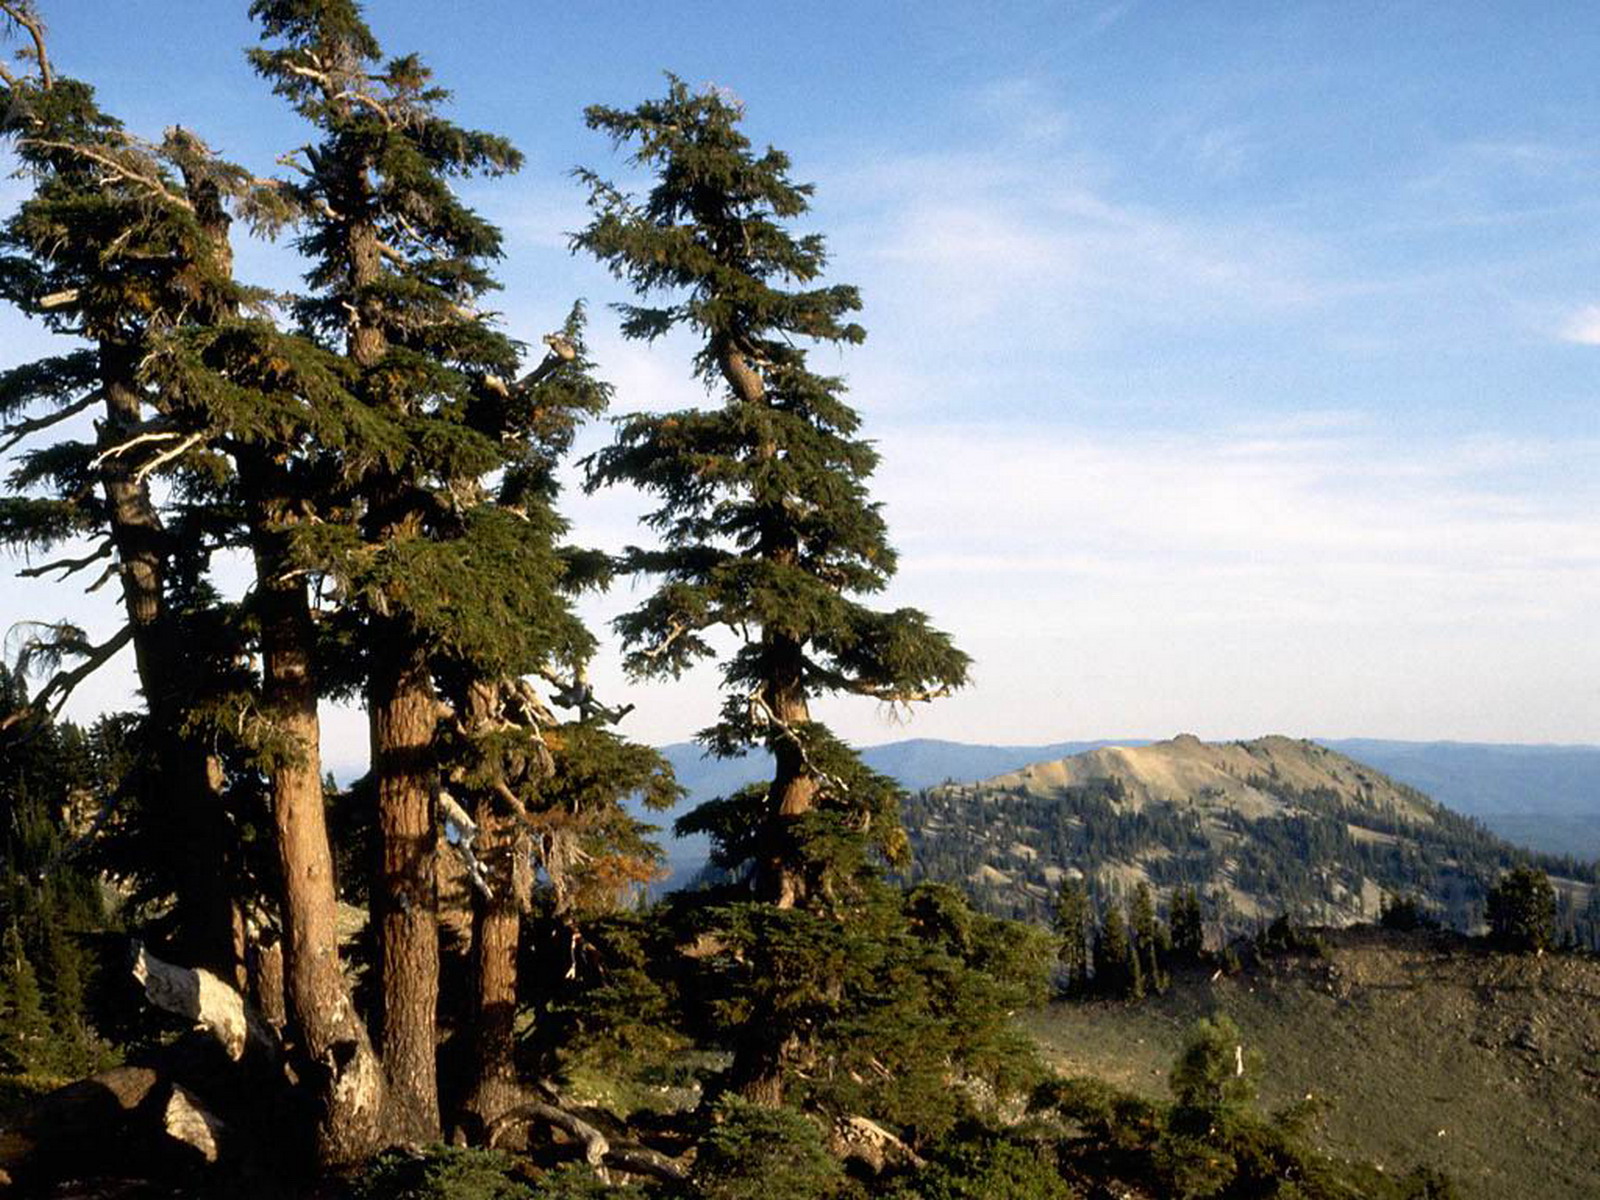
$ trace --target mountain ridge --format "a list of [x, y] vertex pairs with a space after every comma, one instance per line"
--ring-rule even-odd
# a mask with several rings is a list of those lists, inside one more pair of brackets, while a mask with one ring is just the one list
[[1181, 886], [1199, 889], [1224, 931], [1238, 932], [1276, 915], [1334, 925], [1376, 920], [1385, 895], [1414, 895], [1446, 923], [1465, 930], [1479, 921], [1486, 892], [1503, 869], [1528, 861], [1546, 870], [1556, 880], [1563, 924], [1588, 940], [1600, 919], [1595, 884], [1600, 868], [1521, 850], [1409, 785], [1317, 742], [1274, 735], [1243, 742], [1209, 743], [1187, 734], [1139, 747], [1104, 747], [968, 784], [946, 784], [907, 796], [904, 810], [913, 853], [913, 877], [959, 883], [985, 908], [1001, 915], [1047, 920], [1059, 882], [1071, 872], [1081, 874], [1102, 906], [1144, 884], [1151, 886], [1159, 900]]

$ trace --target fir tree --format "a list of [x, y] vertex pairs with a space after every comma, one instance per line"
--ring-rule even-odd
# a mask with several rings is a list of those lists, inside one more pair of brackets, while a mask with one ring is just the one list
[[1556, 909], [1555, 891], [1544, 871], [1523, 865], [1506, 872], [1488, 892], [1486, 911], [1491, 937], [1504, 948], [1520, 951], [1542, 951], [1550, 948], [1554, 942]]
[[52, 1031], [36, 971], [27, 954], [19, 928], [14, 922], [7, 927], [0, 949], [0, 1022], [0, 1063], [9, 1071], [27, 1073], [48, 1070], [52, 1065]]
[[[120, 579], [126, 623], [99, 645], [68, 623], [40, 625], [25, 657], [46, 662], [78, 660], [50, 677], [35, 702], [55, 712], [75, 687], [123, 646], [131, 645], [148, 712], [145, 764], [132, 784], [146, 819], [148, 845], [166, 848], [148, 858], [155, 892], [176, 893], [177, 943], [172, 953], [239, 981], [238, 917], [229, 885], [240, 873], [225, 866], [231, 829], [216, 752], [194, 729], [194, 715], [219, 685], [213, 665], [236, 655], [237, 643], [217, 647], [217, 626], [199, 609], [215, 598], [199, 582], [210, 540], [193, 530], [175, 530], [152, 501], [151, 482], [194, 460], [204, 436], [139, 376], [155, 337], [181, 320], [202, 293], [229, 285], [223, 204], [230, 199], [269, 220], [274, 202], [242, 172], [212, 159], [189, 133], [173, 129], [158, 145], [140, 142], [97, 105], [90, 87], [51, 69], [37, 12], [27, 0], [10, 0], [0, 10], [33, 38], [33, 72], [25, 77], [6, 72], [0, 129], [33, 180], [33, 191], [0, 232], [0, 295], [56, 332], [77, 338], [71, 349], [0, 374], [1, 451], [26, 446], [11, 482], [17, 493], [0, 500], [0, 540], [28, 550], [46, 550], [73, 537], [87, 538], [90, 549], [31, 566], [23, 574], [67, 579], [92, 569]], [[44, 441], [85, 410], [99, 412], [96, 442]]]
[[[1134, 955], [1138, 969], [1137, 976], [1145, 990], [1160, 992], [1166, 988], [1164, 962], [1170, 947], [1156, 914], [1153, 892], [1148, 882], [1141, 881], [1137, 886], [1130, 904], [1129, 925], [1132, 936]], [[1136, 986], [1135, 990], [1138, 994], [1142, 990]]]
[[1088, 980], [1090, 961], [1090, 933], [1092, 921], [1092, 906], [1081, 876], [1063, 876], [1058, 892], [1053, 917], [1052, 927], [1059, 940], [1058, 959], [1066, 974], [1069, 987], [1082, 987]]
[[[596, 702], [582, 676], [594, 642], [569, 609], [570, 594], [603, 574], [594, 558], [562, 548], [555, 471], [581, 419], [602, 409], [608, 396], [583, 352], [581, 307], [549, 338], [544, 360], [518, 379], [521, 349], [481, 311], [501, 235], [452, 192], [452, 178], [515, 170], [521, 155], [501, 137], [456, 126], [439, 112], [448, 97], [414, 55], [385, 60], [357, 5], [346, 0], [259, 0], [252, 7], [268, 43], [252, 55], [258, 68], [319, 133], [292, 191], [306, 213], [299, 245], [313, 263], [298, 311], [304, 330], [345, 358], [352, 391], [401, 438], [397, 455], [376, 457], [345, 478], [350, 516], [302, 544], [346, 601], [333, 623], [351, 651], [341, 685], [365, 691], [371, 728], [381, 874], [370, 894], [378, 920], [382, 1045], [397, 1133], [437, 1137], [440, 1125], [435, 1065], [439, 961], [435, 889], [436, 795], [440, 773], [472, 808], [483, 879], [475, 918], [476, 1066], [468, 1104], [483, 1121], [509, 1097], [519, 908], [528, 905], [529, 855], [558, 889], [611, 872], [617, 882], [647, 876], [655, 860], [617, 808], [621, 797], [640, 787], [670, 792], [658, 758], [595, 729], [625, 712]], [[563, 729], [525, 679], [531, 675], [552, 683], [554, 702], [578, 709], [578, 722]], [[587, 855], [591, 870], [571, 869]]]
[[1178, 963], [1193, 965], [1203, 961], [1205, 955], [1203, 917], [1198, 891], [1192, 886], [1176, 888], [1172, 898], [1169, 924], [1173, 956]]
[[757, 894], [786, 908], [825, 893], [834, 870], [812, 814], [851, 809], [855, 823], [877, 818], [818, 762], [834, 754], [827, 730], [810, 719], [811, 698], [839, 692], [904, 704], [941, 695], [965, 681], [968, 660], [916, 610], [875, 611], [856, 598], [882, 589], [896, 566], [882, 519], [865, 486], [878, 456], [858, 435], [859, 417], [844, 401], [842, 382], [809, 370], [804, 342], [856, 344], [865, 334], [849, 317], [860, 305], [855, 288], [817, 283], [826, 261], [820, 236], [791, 234], [787, 225], [807, 210], [811, 188], [791, 181], [787, 156], [772, 148], [758, 155], [738, 128], [743, 109], [718, 92], [694, 93], [674, 77], [665, 97], [630, 110], [591, 107], [586, 118], [657, 175], [647, 198], [633, 199], [587, 171], [594, 218], [574, 242], [604, 262], [649, 302], [624, 306], [624, 335], [650, 340], [683, 325], [700, 340], [695, 373], [722, 393], [717, 407], [626, 418], [615, 443], [591, 460], [589, 486], [626, 482], [644, 488], [662, 502], [649, 518], [664, 544], [625, 553], [621, 569], [660, 579], [649, 600], [618, 622], [635, 673], [673, 676], [713, 652], [708, 631], [729, 629], [742, 643], [723, 669], [728, 691], [720, 720], [701, 735], [712, 752], [731, 755], [763, 743], [775, 758], [775, 775], [764, 795], [741, 798], [739, 819], [754, 821], [750, 841]]
[[[842, 382], [809, 370], [804, 343], [856, 343], [865, 335], [848, 317], [860, 306], [855, 288], [816, 283], [826, 263], [822, 239], [786, 228], [808, 208], [810, 188], [790, 181], [788, 158], [772, 148], [758, 155], [738, 128], [742, 109], [716, 92], [696, 94], [671, 77], [667, 96], [632, 110], [591, 107], [586, 118], [656, 174], [649, 196], [637, 201], [586, 171], [594, 220], [574, 240], [634, 287], [643, 303], [624, 305], [624, 335], [650, 340], [683, 325], [700, 341], [695, 373], [722, 393], [718, 407], [626, 418], [614, 443], [590, 461], [588, 486], [633, 483], [661, 501], [647, 521], [662, 534], [662, 546], [625, 552], [620, 569], [659, 579], [651, 598], [618, 621], [635, 674], [674, 676], [712, 653], [711, 630], [730, 630], [741, 643], [722, 671], [728, 689], [720, 720], [700, 735], [712, 752], [728, 756], [764, 744], [776, 763], [772, 783], [706, 805], [678, 828], [712, 833], [722, 863], [748, 873], [755, 895], [777, 911], [725, 910], [730, 935], [768, 964], [734, 1047], [733, 1084], [753, 1099], [772, 1104], [781, 1097], [788, 1068], [846, 1018], [845, 990], [817, 1012], [772, 983], [815, 973], [843, 953], [869, 953], [840, 923], [885, 908], [872, 855], [898, 860], [905, 854], [895, 785], [872, 772], [809, 714], [812, 697], [841, 692], [904, 705], [941, 695], [965, 681], [967, 659], [916, 610], [876, 611], [858, 598], [884, 588], [896, 564], [882, 519], [866, 488], [877, 455], [858, 435], [859, 417], [842, 399]], [[888, 938], [898, 917], [862, 921]]]
[[1120, 905], [1114, 902], [1107, 906], [1095, 939], [1093, 957], [1095, 986], [1098, 991], [1115, 996], [1125, 996], [1131, 993], [1133, 976], [1130, 966], [1134, 949]]

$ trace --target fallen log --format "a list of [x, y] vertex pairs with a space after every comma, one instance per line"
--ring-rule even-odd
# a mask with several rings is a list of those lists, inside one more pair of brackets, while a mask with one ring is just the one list
[[233, 1061], [240, 1062], [250, 1050], [276, 1060], [281, 1049], [275, 1031], [255, 1013], [238, 991], [207, 970], [182, 967], [160, 960], [136, 940], [134, 944], [133, 976], [143, 989], [146, 999], [158, 1008], [194, 1022], [195, 1026], [216, 1038]]

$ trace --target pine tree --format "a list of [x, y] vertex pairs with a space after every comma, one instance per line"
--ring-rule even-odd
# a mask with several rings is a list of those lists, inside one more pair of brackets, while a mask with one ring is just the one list
[[[139, 372], [155, 336], [178, 321], [202, 291], [221, 287], [231, 267], [221, 206], [230, 197], [265, 219], [272, 202], [241, 171], [212, 160], [190, 134], [174, 129], [158, 145], [140, 142], [97, 106], [89, 86], [56, 73], [50, 64], [37, 11], [27, 0], [7, 0], [0, 11], [32, 37], [34, 72], [23, 78], [6, 71], [0, 129], [33, 179], [33, 191], [1, 231], [0, 295], [59, 334], [81, 339], [72, 349], [0, 374], [0, 414], [12, 420], [0, 433], [0, 450], [28, 447], [11, 482], [19, 493], [0, 500], [0, 541], [40, 551], [73, 537], [88, 538], [92, 549], [28, 567], [23, 574], [67, 579], [94, 568], [120, 579], [126, 624], [98, 646], [67, 622], [41, 626], [26, 657], [45, 661], [82, 660], [50, 677], [35, 701], [54, 712], [78, 684], [124, 646], [131, 645], [146, 702], [148, 759], [135, 782], [151, 843], [167, 850], [149, 858], [157, 871], [156, 889], [177, 894], [177, 955], [239, 981], [241, 925], [226, 860], [231, 833], [218, 759], [191, 719], [218, 685], [213, 664], [233, 658], [238, 646], [214, 647], [216, 629], [196, 609], [203, 540], [172, 528], [152, 500], [151, 482], [193, 458], [200, 435], [146, 386]], [[85, 410], [99, 412], [97, 440], [38, 443]]]
[[1059, 940], [1058, 959], [1066, 974], [1069, 989], [1087, 984], [1090, 964], [1089, 934], [1092, 921], [1092, 907], [1081, 875], [1063, 876], [1058, 892], [1053, 917], [1052, 927]]
[[1108, 904], [1095, 939], [1093, 957], [1095, 986], [1098, 991], [1111, 996], [1127, 996], [1131, 991], [1133, 979], [1130, 963], [1134, 949], [1120, 905], [1114, 902]]
[[591, 460], [589, 487], [628, 482], [655, 494], [662, 502], [649, 518], [664, 544], [624, 554], [621, 569], [661, 579], [650, 599], [618, 622], [636, 674], [673, 676], [714, 652], [708, 631], [731, 630], [743, 643], [722, 669], [728, 689], [720, 720], [700, 736], [714, 753], [732, 755], [761, 743], [774, 755], [775, 774], [764, 795], [747, 794], [717, 817], [748, 822], [757, 894], [785, 908], [823, 897], [839, 870], [813, 816], [823, 810], [856, 810], [851, 821], [894, 823], [863, 808], [821, 762], [839, 756], [837, 744], [809, 714], [812, 697], [841, 692], [904, 705], [944, 694], [965, 681], [968, 660], [916, 610], [874, 611], [855, 597], [882, 590], [896, 565], [882, 518], [865, 487], [878, 456], [858, 435], [859, 417], [843, 400], [843, 383], [809, 370], [804, 342], [851, 345], [865, 335], [848, 317], [860, 306], [854, 287], [816, 285], [826, 261], [821, 236], [792, 234], [786, 226], [807, 210], [811, 188], [790, 181], [788, 158], [776, 149], [757, 154], [739, 128], [742, 108], [716, 91], [697, 94], [673, 77], [666, 96], [631, 110], [591, 107], [587, 123], [634, 149], [634, 161], [657, 173], [648, 197], [637, 201], [586, 171], [594, 218], [574, 244], [599, 258], [649, 302], [624, 306], [624, 335], [649, 340], [684, 325], [701, 341], [694, 368], [706, 385], [723, 389], [718, 407], [626, 418], [615, 443]]

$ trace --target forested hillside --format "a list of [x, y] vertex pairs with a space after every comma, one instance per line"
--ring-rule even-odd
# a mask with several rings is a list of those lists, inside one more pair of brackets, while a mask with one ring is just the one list
[[1520, 850], [1413, 789], [1315, 743], [1275, 738], [1217, 746], [1184, 737], [1146, 747], [1105, 749], [1031, 767], [984, 782], [927, 789], [904, 801], [904, 814], [913, 842], [913, 877], [959, 882], [986, 911], [1047, 921], [1063, 877], [1079, 873], [1103, 899], [1131, 895], [1136, 884], [1147, 881], [1163, 897], [1179, 886], [1199, 889], [1215, 928], [1241, 932], [1282, 914], [1305, 922], [1340, 924], [1377, 918], [1384, 896], [1414, 896], [1443, 922], [1465, 930], [1481, 923], [1486, 890], [1507, 867], [1529, 861], [1558, 879], [1562, 922], [1584, 945], [1593, 943], [1600, 914], [1595, 863]]
[[[812, 187], [727, 87], [666, 75], [653, 96], [583, 108], [586, 164], [563, 177], [585, 212], [575, 233], [543, 225], [550, 208], [494, 189], [546, 153], [471, 123], [421, 53], [392, 47], [359, 0], [234, 0], [256, 95], [229, 101], [255, 161], [235, 161], [204, 141], [208, 94], [184, 70], [192, 30], [160, 6], [138, 6], [166, 58], [114, 45], [110, 61], [53, 43], [44, 0], [0, 0], [0, 142], [15, 173], [0, 219], [0, 304], [29, 334], [0, 366], [0, 544], [49, 600], [0, 640], [0, 1189], [55, 1200], [316, 1196], [333, 1200], [1100, 1200], [1445, 1200], [1453, 1186], [1422, 1158], [1368, 1162], [1315, 1143], [1305, 1109], [1259, 1103], [1260, 1063], [1234, 1023], [1201, 1014], [1174, 1044], [1158, 1096], [1059, 1071], [1020, 1020], [1060, 990], [1087, 994], [1091, 902], [1131, 927], [1096, 944], [1095, 985], [1128, 997], [1163, 988], [1171, 970], [1235, 969], [1238, 955], [1207, 943], [1198, 886], [1219, 936], [1276, 913], [1341, 922], [1375, 912], [1380, 892], [1407, 892], [1386, 920], [1471, 922], [1482, 900], [1506, 951], [1549, 953], [1554, 921], [1593, 938], [1594, 869], [1547, 859], [1560, 891], [1480, 828], [1349, 759], [1286, 738], [1209, 748], [1190, 737], [1148, 748], [1025, 747], [962, 753], [962, 767], [1012, 773], [908, 796], [892, 774], [932, 782], [959, 770], [936, 744], [912, 744], [866, 759], [818, 717], [836, 701], [903, 714], [970, 686], [973, 661], [935, 617], [901, 602], [876, 437], [835, 367], [866, 337], [858, 288], [835, 278]], [[719, 681], [696, 747], [728, 771], [673, 827], [710, 857], [701, 886], [654, 898], [663, 858], [646, 821], [683, 798], [673, 762], [629, 731], [641, 682], [678, 690], [701, 664]], [[537, 308], [494, 305], [526, 241], [555, 240], [613, 290], [603, 308], [551, 287]], [[494, 74], [518, 106], [534, 106], [568, 21], [541, 19], [538, 32], [444, 60]], [[644, 501], [639, 526], [600, 550], [569, 519], [570, 482]], [[334, 701], [357, 712], [371, 759], [361, 779], [337, 780], [324, 715]], [[632, 588], [612, 627], [621, 670], [609, 673], [579, 597]], [[675, 380], [618, 401], [636, 343], [656, 343]], [[112, 711], [79, 725], [63, 718], [116, 663], [132, 672]], [[415, 5], [447, 51], [469, 6]], [[1261, 955], [1316, 942], [1281, 920], [1253, 943]], [[131, 117], [74, 71], [103, 67]], [[580, 124], [565, 110], [539, 114], [528, 130]], [[809, 71], [783, 71], [824, 112]], [[757, 12], [716, 14], [740, 38]]]

